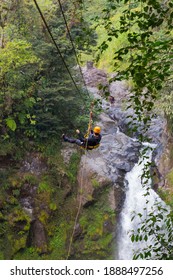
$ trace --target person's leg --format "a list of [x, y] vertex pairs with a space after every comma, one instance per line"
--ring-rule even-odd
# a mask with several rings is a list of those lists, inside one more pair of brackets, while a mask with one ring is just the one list
[[63, 134], [62, 136], [65, 142], [74, 143], [80, 146], [81, 146], [83, 142], [79, 139], [71, 138], [68, 137]]
[[75, 143], [76, 139], [70, 138], [63, 134], [62, 137], [65, 142], [74, 143]]
[[83, 144], [83, 143], [80, 139], [76, 139], [75, 143], [80, 146], [84, 145]]

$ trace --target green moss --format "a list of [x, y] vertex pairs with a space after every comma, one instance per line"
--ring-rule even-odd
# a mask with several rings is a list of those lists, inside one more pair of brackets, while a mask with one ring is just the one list
[[171, 169], [171, 171], [167, 174], [166, 178], [167, 177], [168, 182], [169, 186], [173, 188], [173, 169]]
[[2, 212], [0, 210], [0, 221], [4, 220], [5, 218]]
[[0, 252], [0, 260], [4, 260], [4, 256], [3, 252]]
[[47, 225], [48, 217], [49, 219], [49, 213], [48, 215], [47, 211], [43, 210], [41, 210], [38, 217], [39, 217], [39, 220], [43, 223], [41, 224]]
[[68, 248], [70, 240], [73, 230], [75, 220], [77, 209], [76, 201], [75, 196], [69, 196], [66, 200], [65, 202], [59, 210], [60, 211], [55, 212], [56, 216], [56, 218], [54, 218], [54, 230], [52, 235], [53, 235], [50, 241], [51, 253], [49, 256], [50, 259], [66, 259], [67, 257]]
[[10, 140], [2, 141], [1, 139], [0, 144], [0, 156], [5, 156], [11, 154], [13, 154], [15, 152], [16, 148], [14, 143]]
[[20, 190], [18, 189], [14, 189], [16, 190], [12, 190], [12, 192], [15, 197], [19, 197], [20, 193]]
[[25, 248], [24, 250], [20, 250], [20, 252], [17, 252], [14, 257], [15, 260], [41, 260], [44, 258], [40, 256], [35, 248], [31, 247], [29, 248]]
[[46, 191], [50, 191], [50, 186], [48, 182], [44, 181], [43, 181], [39, 183], [37, 191], [38, 191], [38, 193]]
[[112, 229], [115, 222], [115, 214], [113, 210], [109, 208], [108, 201], [108, 192], [106, 189], [100, 196], [98, 202], [88, 208], [83, 210], [81, 217], [79, 221], [84, 237], [78, 243], [74, 244], [75, 256], [81, 259], [109, 259], [113, 258], [113, 233], [109, 227], [109, 229], [105, 228], [105, 224], [108, 223], [112, 225]]
[[82, 254], [83, 254], [82, 259], [84, 258], [91, 259], [112, 259], [112, 241], [113, 239], [112, 234], [107, 234], [96, 240], [87, 239], [86, 241], [85, 241]]
[[11, 195], [11, 196], [8, 197], [8, 204], [13, 205], [18, 205], [18, 201], [16, 197]]
[[34, 185], [38, 184], [38, 178], [34, 175], [30, 173], [25, 173], [23, 174], [22, 183], [26, 182], [30, 184]]
[[53, 238], [51, 239], [50, 246], [53, 250], [51, 256], [51, 258], [60, 259], [65, 259], [66, 251], [66, 246], [67, 232], [69, 228], [69, 225], [64, 222], [62, 222], [58, 227], [55, 233]]
[[15, 174], [16, 175], [11, 176], [8, 180], [11, 187], [16, 189], [21, 187], [22, 183], [21, 178]]
[[172, 191], [171, 191], [168, 189], [158, 188], [158, 192], [159, 196], [163, 199], [161, 200], [164, 200], [166, 204], [168, 204], [171, 208], [173, 211], [173, 195]]
[[76, 182], [77, 174], [79, 166], [80, 158], [80, 154], [78, 153], [73, 153], [70, 159], [70, 162], [67, 169], [67, 174], [71, 183], [74, 184]]
[[8, 190], [10, 187], [11, 186], [10, 183], [8, 179], [12, 171], [10, 168], [5, 168], [7, 169], [3, 169], [1, 170], [0, 168], [0, 181], [1, 189], [1, 193], [0, 195], [4, 195], [4, 191]]
[[112, 237], [113, 239], [112, 234], [105, 234], [102, 238], [98, 240], [99, 247], [104, 250], [105, 250], [111, 246], [112, 239]]
[[0, 226], [0, 236], [4, 236], [5, 233], [6, 235], [7, 226], [5, 222], [1, 222], [3, 221], [1, 219]]
[[[0, 228], [0, 250], [4, 259], [44, 259], [66, 259], [68, 248], [74, 225], [76, 214], [78, 207], [78, 202], [76, 198], [77, 188], [76, 183], [77, 173], [80, 160], [80, 153], [74, 153], [71, 158], [69, 165], [65, 167], [61, 157], [59, 147], [55, 145], [53, 149], [49, 147], [49, 156], [47, 149], [48, 161], [48, 168], [45, 173], [37, 176], [27, 172], [21, 174], [17, 171], [6, 173], [3, 181], [5, 186], [3, 191], [1, 191], [1, 197], [3, 209], [1, 217], [2, 221]], [[99, 193], [99, 201], [90, 207], [83, 209], [79, 220], [82, 231], [82, 239], [73, 240], [71, 254], [71, 258], [88, 259], [109, 259], [111, 255], [111, 249], [110, 244], [112, 241], [112, 233], [105, 232], [104, 223], [107, 221], [113, 221], [114, 217], [112, 211], [107, 203], [107, 192]], [[48, 245], [49, 253], [42, 255], [34, 248], [26, 248], [26, 240], [29, 232], [31, 220], [23, 210], [19, 204], [20, 190], [25, 182], [32, 186], [38, 185], [37, 193], [34, 198], [35, 214], [43, 224], [48, 234]], [[97, 188], [99, 184], [93, 177], [93, 186]], [[69, 191], [73, 190], [72, 194]]]
[[52, 172], [56, 171], [56, 173], [61, 174], [61, 171], [63, 175], [64, 173], [65, 166], [62, 155], [61, 154], [61, 147], [59, 142], [52, 140], [50, 144], [50, 142], [46, 143], [46, 146], [44, 143], [44, 150], [43, 155], [46, 159], [47, 157], [47, 163], [49, 167]]
[[96, 178], [92, 178], [94, 179], [91, 179], [92, 186], [95, 188], [98, 188], [100, 185]]
[[168, 174], [167, 173], [167, 177], [166, 175], [167, 183], [168, 187], [166, 189], [160, 188], [159, 189], [160, 196], [162, 197], [165, 202], [171, 206], [171, 207], [173, 211], [173, 167]]
[[50, 210], [54, 211], [58, 208], [57, 207], [56, 203], [52, 202], [49, 204], [49, 206]]
[[20, 250], [21, 249], [26, 247], [26, 245], [27, 235], [22, 236], [21, 238], [17, 239], [14, 240], [13, 249], [13, 251], [14, 253]]
[[93, 236], [100, 235], [101, 237], [103, 230], [103, 225], [104, 217], [102, 215], [101, 211], [98, 211], [98, 208], [97, 211], [94, 207], [89, 211], [90, 213], [90, 215], [87, 211], [86, 214], [81, 217], [80, 222], [81, 227], [82, 225], [83, 230], [87, 230], [87, 236], [90, 238], [95, 237]]

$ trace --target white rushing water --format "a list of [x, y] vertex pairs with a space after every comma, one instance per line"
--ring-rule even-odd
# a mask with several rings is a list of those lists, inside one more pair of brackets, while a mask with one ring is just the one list
[[[129, 234], [132, 230], [137, 230], [142, 218], [148, 217], [147, 214], [151, 209], [156, 202], [164, 203], [160, 198], [155, 191], [150, 188], [151, 184], [151, 179], [149, 179], [147, 183], [144, 187], [141, 182], [141, 175], [143, 174], [143, 170], [147, 163], [147, 162], [151, 162], [152, 154], [152, 148], [153, 146], [146, 143], [144, 146], [148, 146], [147, 155], [148, 158], [143, 160], [139, 159], [139, 161], [130, 172], [127, 173], [125, 179], [127, 182], [127, 187], [126, 196], [123, 208], [120, 217], [119, 225], [120, 225], [118, 236], [118, 259], [133, 259], [133, 252], [140, 248], [144, 248], [152, 241], [132, 242]], [[132, 221], [132, 213], [136, 212], [135, 213], [140, 213], [140, 215], [135, 215], [135, 219]], [[146, 196], [146, 189], [149, 188], [149, 195]], [[141, 215], [142, 213], [142, 217], [141, 219]]]

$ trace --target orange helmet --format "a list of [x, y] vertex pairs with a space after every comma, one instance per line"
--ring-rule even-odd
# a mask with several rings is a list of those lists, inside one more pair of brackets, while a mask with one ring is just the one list
[[98, 135], [101, 131], [101, 128], [99, 126], [95, 126], [97, 127], [94, 127], [93, 131], [95, 132], [93, 133], [98, 133]]

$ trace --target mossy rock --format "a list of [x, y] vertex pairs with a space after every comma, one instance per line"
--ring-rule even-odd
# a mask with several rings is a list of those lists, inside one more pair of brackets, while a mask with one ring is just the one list
[[77, 174], [79, 166], [79, 164], [81, 156], [79, 153], [73, 153], [70, 159], [69, 165], [67, 167], [67, 173], [70, 183], [72, 184], [76, 183]]
[[2, 220], [0, 220], [0, 237], [4, 236], [6, 233], [7, 227], [6, 223]]
[[19, 238], [14, 240], [13, 245], [13, 254], [14, 254], [20, 250], [24, 248], [26, 248], [27, 236], [26, 234], [24, 235], [23, 236]]
[[172, 192], [173, 190], [173, 169], [171, 169], [167, 175], [168, 176], [166, 176], [169, 187], [172, 188]]
[[16, 252], [14, 255], [13, 259], [18, 260], [42, 260], [43, 258], [43, 256], [40, 256], [37, 251], [36, 248], [32, 247], [26, 248], [26, 247], [22, 249], [19, 250], [21, 251]]
[[172, 209], [173, 211], [173, 168], [167, 173], [166, 178], [166, 183], [164, 188], [162, 187], [160, 187], [158, 188], [158, 192], [161, 197]]
[[28, 231], [29, 229], [31, 218], [26, 214], [22, 208], [20, 209], [21, 208], [18, 208], [14, 209], [14, 211], [10, 213], [7, 217], [9, 225], [12, 228], [14, 228], [19, 231], [23, 230], [24, 231]]
[[50, 248], [52, 249], [52, 253], [51, 253], [50, 257], [54, 259], [65, 259], [66, 257], [67, 251], [66, 246], [67, 234], [69, 227], [69, 225], [65, 223], [65, 221], [61, 223], [56, 230], [53, 237], [50, 242]]
[[9, 177], [8, 180], [9, 183], [11, 188], [14, 189], [20, 189], [22, 185], [22, 183], [23, 183], [21, 178], [18, 174], [14, 174], [14, 175]]
[[4, 260], [4, 256], [3, 252], [0, 251], [0, 260]]
[[115, 218], [115, 214], [113, 210], [109, 208], [108, 195], [108, 190], [104, 190], [99, 196], [99, 200], [94, 203], [96, 204], [91, 205], [87, 208], [84, 208], [80, 216], [79, 224], [82, 230], [80, 235], [76, 238], [72, 248], [71, 259], [78, 259], [76, 258], [83, 259], [114, 259], [114, 236]]
[[97, 188], [101, 185], [100, 184], [96, 178], [92, 178], [91, 181], [93, 188]]
[[38, 180], [37, 176], [29, 172], [24, 172], [26, 173], [21, 174], [22, 178], [22, 184], [27, 183], [31, 184], [32, 185], [37, 185], [38, 184]]

